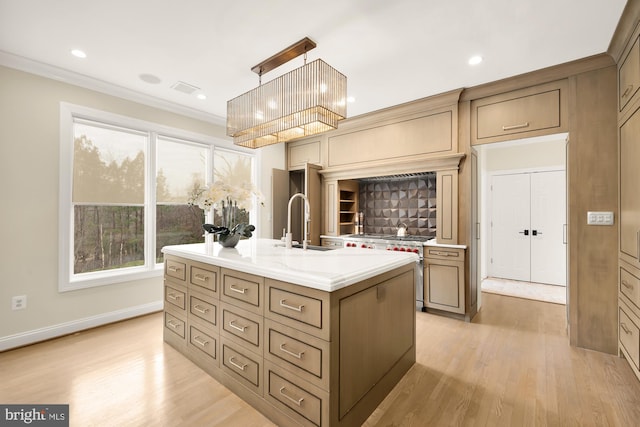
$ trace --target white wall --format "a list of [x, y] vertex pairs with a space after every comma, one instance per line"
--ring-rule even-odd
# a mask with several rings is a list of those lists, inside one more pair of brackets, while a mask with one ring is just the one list
[[[162, 308], [162, 277], [62, 293], [58, 293], [58, 228], [59, 122], [59, 105], [61, 101], [93, 108], [227, 140], [225, 129], [221, 126], [166, 111], [10, 68], [0, 66], [0, 179], [3, 195], [0, 218], [0, 350], [103, 323]], [[263, 148], [259, 154], [258, 174], [260, 188], [265, 196], [265, 207], [260, 210], [258, 233], [259, 237], [270, 237], [272, 227], [270, 223], [271, 201], [270, 173], [272, 167], [284, 168], [284, 143], [273, 147]], [[11, 310], [11, 296], [27, 295], [27, 309], [18, 311]]]

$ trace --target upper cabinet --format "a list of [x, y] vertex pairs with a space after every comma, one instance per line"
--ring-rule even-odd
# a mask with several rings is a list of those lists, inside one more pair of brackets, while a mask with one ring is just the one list
[[310, 140], [306, 139], [298, 141], [287, 143], [287, 161], [289, 170], [300, 170], [305, 168], [305, 164], [309, 163], [322, 165], [321, 144], [319, 139]]
[[640, 50], [638, 37], [633, 40], [630, 48], [623, 57], [619, 67], [619, 85], [618, 89], [619, 97], [619, 110], [622, 111], [628, 105], [630, 100], [634, 97], [640, 87]]
[[478, 99], [471, 102], [471, 111], [472, 145], [564, 132], [568, 131], [568, 89], [566, 80], [558, 81]]

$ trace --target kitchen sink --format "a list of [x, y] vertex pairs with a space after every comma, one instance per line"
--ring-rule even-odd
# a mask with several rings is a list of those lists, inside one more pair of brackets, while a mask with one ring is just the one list
[[[319, 246], [313, 245], [307, 245], [307, 250], [322, 251], [327, 251], [335, 249], [334, 247]], [[293, 243], [292, 248], [298, 248], [302, 249], [304, 245], [300, 244], [294, 244]]]

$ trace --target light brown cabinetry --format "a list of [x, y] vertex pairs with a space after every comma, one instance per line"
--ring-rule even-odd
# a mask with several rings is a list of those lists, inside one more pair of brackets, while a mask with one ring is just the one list
[[[165, 303], [165, 341], [180, 351], [211, 375], [279, 425], [319, 426], [360, 426], [415, 361], [415, 307], [414, 266], [410, 264], [333, 292], [327, 292], [225, 268], [219, 268], [172, 255], [165, 255], [165, 264], [184, 268], [185, 278], [181, 281], [165, 273], [166, 295], [175, 293], [179, 302], [185, 294], [185, 304]], [[190, 272], [209, 278], [203, 282], [214, 286], [206, 289], [187, 280]]]
[[636, 110], [620, 127], [619, 155], [620, 175], [620, 254], [623, 259], [640, 266], [640, 191], [638, 191], [638, 183], [640, 183], [640, 140], [640, 110]]
[[566, 80], [560, 81], [500, 94], [471, 101], [472, 145], [564, 132], [568, 130], [568, 93]]
[[287, 145], [287, 158], [288, 170], [297, 170], [304, 169], [306, 163], [322, 165], [321, 144], [320, 139], [312, 140], [306, 139], [304, 140], [289, 142]]
[[424, 303], [427, 310], [432, 309], [440, 310], [453, 313], [461, 314], [465, 314], [465, 277], [464, 273], [465, 255], [465, 250], [460, 248], [425, 247], [424, 260], [424, 291], [425, 299]]
[[165, 254], [165, 268], [164, 287], [165, 299], [164, 310], [165, 314], [164, 333], [164, 340], [171, 345], [179, 350], [200, 367], [209, 373], [218, 366], [219, 346], [219, 309], [218, 280], [220, 276], [218, 267], [213, 266]]
[[637, 92], [640, 87], [640, 49], [638, 36], [636, 37], [626, 55], [619, 66], [618, 74], [619, 106], [619, 110], [621, 111], [626, 107]]
[[619, 112], [618, 116], [619, 134], [618, 158], [619, 172], [619, 264], [618, 287], [618, 346], [620, 354], [624, 355], [636, 376], [640, 379], [640, 193], [637, 188], [640, 181], [640, 111], [640, 51], [639, 42], [640, 24], [638, 24], [628, 41], [618, 63], [618, 94]]
[[358, 200], [359, 196], [359, 185], [357, 181], [349, 180], [338, 181], [339, 212], [338, 210], [339, 222], [339, 235], [358, 233], [355, 231], [356, 217], [358, 214], [358, 208], [359, 204]]

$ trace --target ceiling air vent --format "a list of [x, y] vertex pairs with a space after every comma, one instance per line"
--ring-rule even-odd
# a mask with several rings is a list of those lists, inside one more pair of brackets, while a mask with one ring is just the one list
[[190, 95], [194, 93], [194, 92], [199, 90], [201, 89], [197, 87], [187, 83], [180, 81], [177, 82], [171, 86], [171, 88], [177, 91]]

